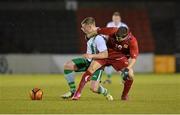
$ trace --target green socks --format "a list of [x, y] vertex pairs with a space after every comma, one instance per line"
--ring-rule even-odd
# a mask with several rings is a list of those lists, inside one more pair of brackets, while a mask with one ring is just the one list
[[74, 93], [76, 89], [74, 78], [74, 74], [72, 70], [64, 70], [65, 78], [68, 83], [70, 90], [70, 91]]

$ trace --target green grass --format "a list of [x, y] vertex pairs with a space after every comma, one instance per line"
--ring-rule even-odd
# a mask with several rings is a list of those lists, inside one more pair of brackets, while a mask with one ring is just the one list
[[[114, 97], [114, 101], [107, 101], [102, 95], [98, 95], [93, 93], [89, 90], [89, 83], [86, 87], [80, 100], [78, 101], [64, 100], [58, 97], [62, 94], [65, 93], [68, 89], [66, 82], [63, 75], [0, 75], [0, 113], [6, 113], [11, 114], [16, 113], [20, 114], [21, 113], [43, 113], [41, 114], [50, 113], [50, 114], [57, 113], [57, 114], [64, 113], [78, 113], [76, 114], [85, 113], [116, 113], [121, 114], [130, 113], [128, 114], [135, 113], [148, 113], [152, 114], [155, 113], [159, 114], [164, 113], [180, 113], [180, 74], [157, 74], [159, 75], [151, 74], [136, 74], [134, 83], [131, 91], [129, 95], [130, 99], [129, 101], [121, 101], [120, 98], [123, 86], [121, 83], [118, 75], [113, 75], [112, 80], [112, 85], [103, 85], [109, 89], [111, 93]], [[43, 100], [41, 101], [31, 101], [29, 97], [28, 92], [34, 87], [38, 87], [43, 89], [44, 93]], [[76, 78], [76, 82], [80, 80], [80, 76], [79, 74]], [[105, 80], [105, 74], [103, 78]]]

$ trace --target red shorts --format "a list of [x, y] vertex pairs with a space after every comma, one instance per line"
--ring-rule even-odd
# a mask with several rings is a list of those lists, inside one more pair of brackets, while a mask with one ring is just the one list
[[112, 66], [116, 71], [120, 71], [124, 68], [128, 66], [129, 62], [128, 63], [128, 58], [124, 56], [120, 57], [112, 59], [108, 58], [107, 59], [103, 59], [95, 60], [103, 66], [101, 67], [103, 67], [107, 66], [112, 65]]

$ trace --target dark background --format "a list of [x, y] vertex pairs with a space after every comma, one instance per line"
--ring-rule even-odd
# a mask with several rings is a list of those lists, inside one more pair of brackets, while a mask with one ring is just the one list
[[17, 53], [24, 54], [40, 54], [72, 54], [81, 53], [85, 51], [85, 41], [83, 37], [83, 34], [80, 30], [80, 23], [84, 17], [89, 16], [93, 16], [97, 22], [97, 26], [101, 27], [105, 26], [107, 22], [111, 21], [111, 16], [114, 11], [119, 11], [122, 17], [122, 21], [126, 23], [130, 28], [133, 33], [138, 39], [140, 49], [140, 53], [145, 53], [152, 52], [156, 54], [172, 54], [180, 52], [180, 26], [179, 3], [174, 1], [158, 1], [146, 0], [128, 1], [123, 0], [119, 1], [113, 0], [110, 1], [100, 0], [98, 2], [95, 0], [77, 0], [78, 6], [77, 10], [66, 10], [66, 1], [54, 0], [0, 0], [0, 53], [3, 54]]

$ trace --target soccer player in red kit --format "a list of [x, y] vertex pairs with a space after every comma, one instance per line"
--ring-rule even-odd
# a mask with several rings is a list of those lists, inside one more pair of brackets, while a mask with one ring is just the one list
[[[139, 52], [138, 47], [137, 41], [136, 39], [129, 30], [129, 29], [125, 27], [122, 27], [118, 28], [101, 28], [97, 30], [97, 33], [100, 34], [108, 35], [107, 41], [108, 53], [108, 58], [104, 59], [95, 60], [95, 58], [91, 63], [91, 64], [87, 70], [83, 75], [79, 85], [78, 90], [77, 90], [72, 98], [73, 100], [77, 100], [80, 98], [82, 89], [89, 80], [90, 79], [92, 74], [99, 68], [107, 66], [112, 65], [113, 67], [116, 71], [120, 71], [122, 72], [121, 74], [124, 81], [124, 88], [121, 97], [122, 100], [127, 100], [128, 98], [128, 93], [132, 85], [134, 76], [132, 67], [134, 66], [137, 57]], [[91, 57], [91, 54], [87, 54], [87, 58]]]

